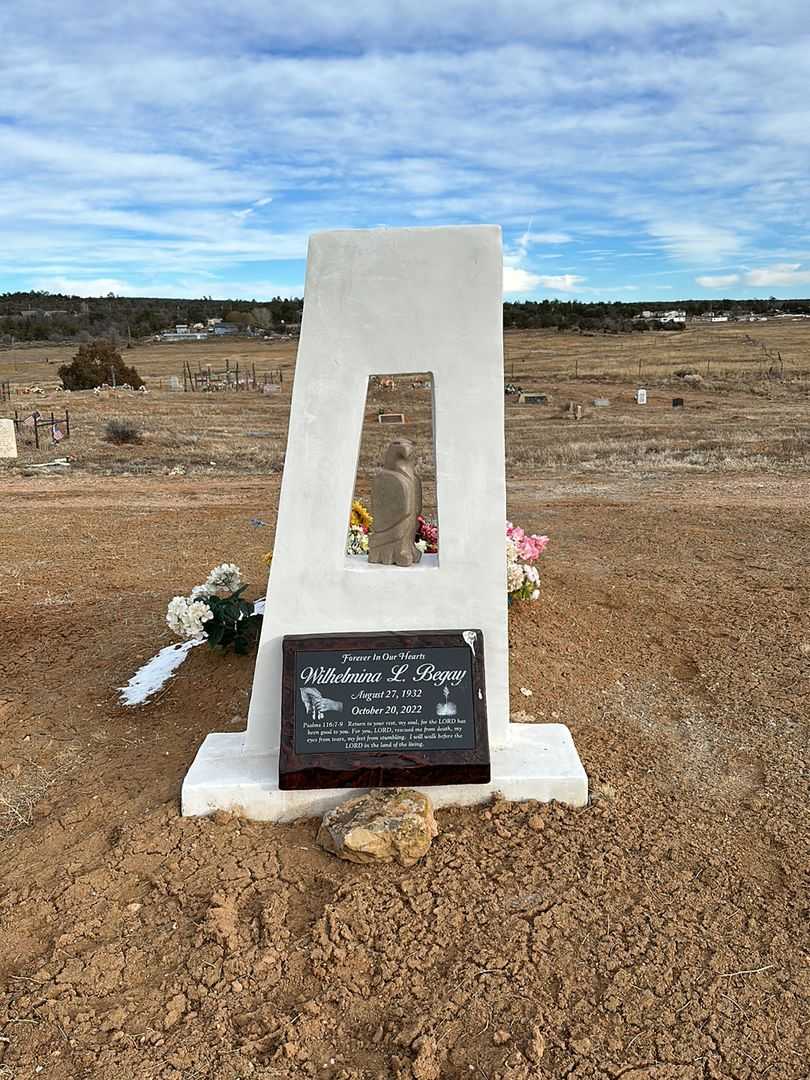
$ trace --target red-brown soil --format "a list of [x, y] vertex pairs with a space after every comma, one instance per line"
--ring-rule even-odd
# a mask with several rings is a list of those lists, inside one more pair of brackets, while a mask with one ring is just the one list
[[178, 816], [179, 784], [205, 733], [244, 725], [253, 663], [196, 649], [168, 688], [150, 705], [129, 711], [117, 704], [114, 689], [171, 637], [162, 621], [169, 594], [186, 591], [220, 560], [235, 560], [260, 592], [272, 528], [254, 528], [250, 517], [273, 521], [279, 478], [6, 477], [0, 526], [0, 762], [0, 1008], [0, 1078], [100, 1078], [402, 1078], [701, 1080], [804, 1080], [808, 1075], [808, 785], [810, 480], [748, 474], [514, 479], [508, 499], [514, 520], [551, 534], [540, 601], [511, 610], [513, 708], [533, 719], [568, 723], [591, 779], [592, 805], [580, 810], [530, 803], [438, 812], [440, 833], [424, 863], [414, 868], [344, 864], [314, 847], [316, 821], [278, 827], [227, 817], [185, 821]]

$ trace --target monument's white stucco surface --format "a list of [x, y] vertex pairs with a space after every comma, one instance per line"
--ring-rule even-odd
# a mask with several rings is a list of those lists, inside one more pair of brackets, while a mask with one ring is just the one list
[[[183, 787], [183, 813], [198, 814], [241, 805], [251, 818], [276, 819], [317, 812], [349, 795], [349, 791], [278, 791], [282, 657], [283, 635], [481, 628], [485, 644], [488, 721], [494, 783], [426, 789], [437, 804], [477, 802], [494, 789], [515, 798], [557, 799], [578, 804], [587, 801], [587, 779], [567, 730], [557, 725], [529, 728], [509, 723], [507, 609], [505, 585], [505, 490], [502, 327], [502, 261], [500, 229], [494, 226], [332, 232], [313, 235], [309, 244], [304, 313], [297, 361], [272, 566], [246, 734], [208, 736]], [[408, 568], [377, 566], [363, 570], [345, 556], [348, 512], [353, 494], [369, 375], [432, 372], [437, 498], [441, 544], [439, 557]]]
[[0, 458], [12, 459], [18, 456], [17, 452], [16, 435], [14, 423], [11, 419], [0, 419]]

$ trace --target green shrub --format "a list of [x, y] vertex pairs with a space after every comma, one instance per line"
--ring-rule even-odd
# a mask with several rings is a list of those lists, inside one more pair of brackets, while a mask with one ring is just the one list
[[70, 364], [60, 366], [58, 373], [65, 390], [81, 390], [92, 389], [104, 384], [120, 386], [126, 384], [138, 390], [144, 384], [136, 369], [125, 364], [119, 352], [111, 343], [104, 341], [96, 341], [81, 345]]

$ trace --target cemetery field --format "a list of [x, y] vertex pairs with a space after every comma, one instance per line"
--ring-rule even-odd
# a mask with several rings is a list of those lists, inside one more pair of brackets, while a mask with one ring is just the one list
[[[549, 405], [521, 405], [516, 395], [507, 397], [507, 470], [514, 476], [579, 476], [586, 480], [599, 472], [634, 476], [640, 471], [697, 472], [787, 471], [810, 466], [808, 415], [810, 408], [810, 320], [773, 320], [767, 323], [699, 326], [680, 332], [590, 336], [542, 331], [506, 333], [506, 378], [526, 391], [547, 394]], [[25, 443], [12, 473], [67, 455], [72, 471], [96, 475], [163, 475], [170, 473], [223, 477], [279, 471], [283, 463], [296, 342], [236, 339], [207, 343], [141, 345], [122, 352], [127, 363], [134, 364], [149, 388], [146, 394], [117, 390], [59, 393], [56, 367], [71, 360], [75, 347], [0, 350], [0, 380], [12, 383], [12, 399], [0, 403], [0, 416], [27, 415], [36, 407], [44, 416], [70, 414], [71, 438], [55, 449], [44, 430], [41, 450]], [[406, 434], [422, 446], [430, 442], [431, 390], [412, 386], [425, 373], [415, 372], [415, 379], [398, 379], [394, 391], [374, 386], [369, 395], [361, 457], [361, 486], [367, 468], [376, 466], [391, 429], [376, 422], [378, 412], [402, 412], [407, 420]], [[233, 370], [281, 380], [270, 393], [226, 391], [187, 393], [168, 390], [170, 376], [181, 380], [185, 363], [194, 372]], [[114, 418], [130, 422], [140, 431], [141, 443], [117, 447], [103, 440], [105, 425]], [[583, 420], [573, 421], [564, 413], [569, 401], [583, 406]], [[648, 389], [648, 406], [636, 406], [633, 394], [640, 384]], [[432, 473], [433, 462], [423, 453], [422, 474]], [[608, 407], [593, 407], [594, 399], [607, 399]], [[671, 407], [676, 397], [684, 400], [683, 410]], [[34, 386], [45, 393], [23, 393]]]
[[[510, 608], [512, 718], [568, 724], [591, 781], [591, 804], [584, 809], [505, 803], [437, 813], [440, 832], [425, 860], [412, 869], [342, 863], [315, 847], [316, 821], [277, 826], [224, 816], [180, 819], [179, 786], [206, 732], [243, 729], [254, 661], [195, 648], [173, 681], [142, 708], [120, 706], [116, 689], [172, 637], [163, 619], [168, 598], [188, 591], [220, 561], [238, 562], [255, 598], [263, 593], [283, 463], [295, 343], [251, 342], [139, 347], [124, 354], [146, 377], [149, 393], [56, 394], [52, 349], [0, 352], [0, 380], [46, 389], [45, 395], [15, 395], [0, 412], [70, 408], [72, 438], [0, 464], [0, 1007], [0, 1079], [251, 1078], [563, 1080], [805, 1080], [810, 1045], [807, 943], [810, 616], [806, 567], [810, 548], [810, 325], [783, 322], [602, 338], [555, 334], [507, 334], [507, 378], [552, 397], [548, 406], [506, 403], [508, 510], [513, 520], [552, 539], [541, 561], [541, 600]], [[277, 393], [171, 393], [164, 382], [203, 347], [220, 367], [227, 356], [285, 373]], [[407, 436], [428, 445], [431, 391], [400, 380], [395, 390], [372, 389], [357, 481], [360, 494], [391, 430], [375, 422], [378, 409], [405, 413]], [[142, 443], [115, 447], [101, 437], [111, 417], [129, 419], [142, 429]], [[783, 355], [784, 372], [769, 378], [745, 332]], [[651, 403], [633, 403], [640, 354]], [[563, 415], [569, 399], [585, 406], [581, 421]], [[68, 467], [33, 467], [66, 456]], [[690, 385], [675, 370], [702, 374]]]

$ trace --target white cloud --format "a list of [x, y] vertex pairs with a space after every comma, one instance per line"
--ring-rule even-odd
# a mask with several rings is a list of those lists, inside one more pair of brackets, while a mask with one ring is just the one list
[[[437, 7], [410, 0], [395, 6], [360, 0], [348, 7], [323, 0], [277, 0], [269, 38], [266, 5], [256, 0], [200, 1], [201, 18], [190, 23], [182, 6], [143, 0], [136, 10], [87, 0], [80, 17], [61, 20], [58, 35], [41, 33], [52, 18], [52, 0], [26, 0], [26, 17], [7, 20], [0, 80], [0, 219], [4, 281], [30, 283], [35, 275], [139, 284], [151, 274], [248, 276], [289, 276], [270, 262], [304, 258], [306, 234], [324, 228], [496, 221], [505, 226], [509, 291], [575, 291], [582, 277], [540, 275], [551, 267], [542, 251], [582, 239], [626, 260], [628, 244], [652, 239], [648, 279], [676, 263], [683, 280], [724, 276], [729, 259], [755, 267], [740, 283], [796, 286], [804, 270], [769, 265], [772, 259], [808, 258], [798, 245], [810, 232], [810, 174], [806, 167], [810, 68], [805, 5], [789, 0], [764, 12], [762, 0], [740, 0], [718, 12], [698, 0], [646, 0], [627, 6], [592, 0], [562, 10], [544, 1], [535, 20], [508, 0], [450, 0]], [[598, 287], [609, 289], [608, 261], [588, 270]], [[126, 41], [128, 48], [109, 64], [109, 41]]]
[[574, 274], [566, 274], [553, 276], [539, 275], [539, 283], [545, 288], [551, 291], [568, 292], [573, 292], [577, 291], [579, 285], [586, 280], [585, 278]]
[[720, 288], [738, 283], [741, 279], [737, 273], [722, 275], [702, 275], [695, 278], [696, 283], [702, 287], [707, 288]]
[[505, 294], [530, 294], [542, 289], [547, 291], [568, 293], [578, 291], [580, 286], [586, 279], [576, 274], [548, 275], [538, 274], [519, 267], [505, 265], [503, 275], [503, 290]]
[[800, 263], [776, 264], [772, 266], [752, 269], [746, 273], [745, 278], [747, 284], [760, 287], [793, 286], [810, 284], [810, 268], [802, 268]]
[[524, 248], [528, 248], [532, 245], [559, 245], [569, 243], [572, 239], [570, 234], [563, 232], [527, 232], [518, 240], [518, 246]]
[[694, 221], [665, 221], [651, 224], [648, 232], [659, 238], [664, 248], [679, 259], [691, 262], [715, 262], [720, 261], [737, 252], [740, 246], [740, 240], [736, 233], [729, 229]]
[[290, 285], [267, 282], [212, 281], [208, 278], [185, 279], [169, 284], [163, 281], [155, 281], [144, 284], [113, 278], [81, 278], [58, 275], [36, 278], [32, 286], [50, 293], [101, 298], [111, 292], [117, 296], [132, 297], [191, 298], [211, 295], [216, 299], [268, 300], [278, 296], [286, 298], [303, 296], [303, 283]]
[[34, 288], [44, 290], [48, 292], [68, 295], [92, 297], [101, 297], [113, 292], [116, 296], [157, 295], [153, 292], [145, 291], [140, 293], [137, 287], [128, 282], [114, 278], [76, 279], [60, 276], [40, 278], [34, 284]]
[[537, 275], [521, 268], [505, 265], [503, 272], [503, 294], [530, 294], [541, 284], [541, 278]]

